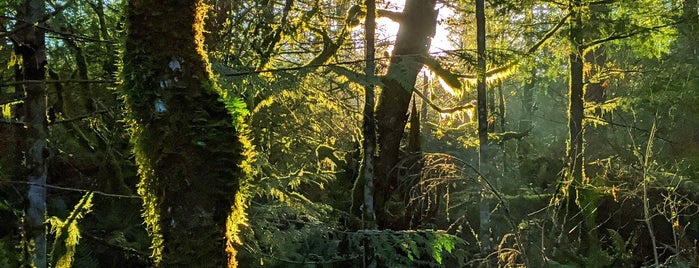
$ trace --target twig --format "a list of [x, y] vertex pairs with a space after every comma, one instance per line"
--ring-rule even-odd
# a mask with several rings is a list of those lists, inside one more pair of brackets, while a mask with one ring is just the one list
[[611, 41], [623, 39], [635, 36], [636, 35], [649, 32], [667, 27], [673, 26], [678, 24], [678, 22], [675, 22], [667, 24], [652, 27], [639, 29], [631, 32], [620, 34], [616, 34], [612, 35], [589, 42], [591, 43], [584, 44], [580, 46], [583, 49], [587, 49], [606, 42]]
[[32, 22], [21, 19], [16, 18], [7, 16], [0, 16], [0, 18], [10, 19], [25, 23], [17, 27], [11, 31], [0, 34], [0, 38], [9, 36], [11, 38], [16, 33], [23, 30], [28, 27], [33, 26], [36, 24], [40, 25], [41, 23], [45, 22], [60, 13], [74, 2], [74, 0], [71, 0], [65, 4], [54, 8], [53, 12], [46, 14], [36, 22]]
[[61, 124], [70, 122], [82, 120], [83, 119], [92, 117], [96, 115], [107, 113], [110, 111], [108, 110], [101, 110], [86, 114], [72, 118], [61, 120], [54, 122], [52, 122], [48, 125], [52, 126], [51, 125]]
[[441, 113], [452, 113], [463, 110], [474, 108], [475, 101], [473, 101], [465, 105], [457, 106], [456, 107], [442, 108], [433, 103], [429, 98], [420, 91], [418, 90], [413, 87], [412, 90], [415, 93], [433, 109]]
[[[651, 221], [647, 187], [648, 187], [649, 179], [648, 175], [649, 163], [652, 153], [652, 149], [654, 136], [656, 129], [656, 121], [654, 120], [648, 140], [645, 154], [643, 157], [643, 201], [644, 221], [647, 227], [651, 241], [653, 250], [654, 258], [654, 267], [659, 267], [659, 257], [657, 249], [656, 240]], [[657, 113], [656, 116], [657, 119]]]
[[[584, 119], [587, 119], [599, 121], [610, 125], [615, 126], [629, 128], [651, 134], [651, 130], [649, 130], [641, 128], [634, 126], [627, 125], [606, 120], [602, 118], [597, 117], [585, 116]], [[665, 138], [654, 133], [654, 136], [659, 139], [664, 141], [667, 142], [673, 143], [673, 141]], [[656, 132], [658, 131], [653, 131]]]
[[27, 80], [7, 82], [0, 82], [0, 87], [7, 87], [17, 85], [35, 84], [52, 83], [72, 83], [95, 84], [116, 84], [117, 80], [96, 80], [74, 79], [65, 79], [63, 80]]
[[43, 184], [21, 181], [1, 181], [0, 183], [13, 184], [18, 184], [33, 185], [43, 187], [49, 189], [77, 192], [83, 193], [92, 192], [95, 194], [107, 197], [125, 198], [136, 199], [142, 199], [142, 196], [132, 195], [126, 195], [107, 193], [100, 191], [84, 189], [75, 188], [58, 186], [47, 184]]
[[3, 120], [2, 120], [0, 120], [0, 124], [5, 124], [14, 125], [25, 126], [26, 124], [26, 122], [20, 121]]

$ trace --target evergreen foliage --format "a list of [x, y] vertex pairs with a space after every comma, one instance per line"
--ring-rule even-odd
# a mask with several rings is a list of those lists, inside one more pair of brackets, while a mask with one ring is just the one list
[[[0, 175], [0, 267], [30, 267], [31, 235], [22, 227], [29, 186], [46, 188], [49, 261], [52, 267], [209, 267], [213, 266], [268, 267], [691, 267], [698, 266], [699, 216], [699, 100], [698, 1], [485, 0], [486, 52], [477, 54], [475, 6], [469, 1], [376, 1], [378, 17], [376, 22], [374, 79], [366, 76], [365, 2], [338, 0], [296, 1], [184, 1], [124, 0], [46, 1], [45, 16], [38, 25], [46, 34], [47, 69], [43, 81], [23, 81], [22, 42], [17, 27], [25, 23], [17, 11], [27, 0], [0, 2]], [[47, 148], [41, 155], [49, 162], [47, 186], [27, 183], [26, 87], [32, 86], [46, 91]], [[378, 229], [360, 214], [364, 193], [362, 154], [364, 114], [376, 118], [379, 137], [391, 137], [378, 143], [376, 176]], [[479, 54], [487, 61], [485, 101], [489, 110], [477, 111], [475, 84]], [[487, 173], [478, 172], [479, 153], [476, 118], [481, 112], [488, 137]], [[375, 85], [378, 105], [364, 110], [366, 86]], [[577, 107], [571, 114], [569, 89], [575, 81]], [[348, 26], [348, 10], [355, 5], [360, 11]], [[432, 4], [440, 12], [433, 19]]]
[[68, 217], [64, 221], [56, 217], [53, 217], [48, 220], [51, 226], [51, 232], [55, 234], [55, 238], [50, 255], [52, 260], [51, 262], [53, 267], [73, 267], [74, 257], [76, 253], [76, 247], [78, 244], [80, 237], [80, 231], [78, 227], [78, 222], [87, 214], [91, 212], [92, 204], [93, 192], [89, 192], [83, 196]]

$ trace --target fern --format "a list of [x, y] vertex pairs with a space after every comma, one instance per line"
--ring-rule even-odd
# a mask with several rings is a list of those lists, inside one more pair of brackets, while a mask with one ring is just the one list
[[78, 227], [78, 221], [81, 219], [91, 211], [93, 192], [87, 192], [81, 199], [68, 217], [64, 221], [55, 216], [50, 218], [49, 222], [51, 226], [51, 232], [56, 235], [50, 255], [53, 266], [58, 268], [65, 267], [71, 267], [74, 260], [74, 256], [76, 252], [76, 247], [80, 238], [80, 231]]

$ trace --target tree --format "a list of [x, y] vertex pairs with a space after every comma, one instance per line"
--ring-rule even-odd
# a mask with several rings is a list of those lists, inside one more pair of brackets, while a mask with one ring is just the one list
[[145, 203], [143, 213], [152, 241], [152, 258], [157, 267], [185, 266], [236, 267], [234, 245], [240, 242], [237, 236], [238, 224], [244, 221], [244, 196], [240, 190], [250, 174], [247, 157], [250, 153], [249, 143], [244, 137], [244, 125], [241, 117], [244, 112], [244, 104], [226, 94], [214, 83], [204, 46], [203, 27], [207, 7], [203, 0], [190, 0], [163, 2], [151, 0], [132, 0], [127, 3], [127, 37], [124, 51], [121, 89], [126, 105], [126, 113], [131, 133], [131, 141], [141, 180], [137, 188]]
[[[568, 134], [566, 152], [569, 169], [570, 181], [568, 192], [568, 207], [574, 213], [570, 215], [579, 215], [581, 250], [592, 257], [600, 251], [599, 242], [595, 220], [596, 208], [600, 200], [592, 187], [598, 182], [593, 182], [585, 171], [586, 154], [585, 149], [585, 142], [586, 94], [589, 98], [588, 103], [600, 101], [602, 93], [593, 92], [594, 89], [602, 90], [602, 84], [597, 81], [592, 81], [592, 74], [601, 75], [596, 72], [585, 71], [587, 64], [596, 64], [596, 55], [590, 53], [602, 53], [601, 45], [613, 41], [654, 34], [660, 29], [668, 27], [673, 22], [667, 22], [663, 15], [670, 11], [659, 5], [655, 6], [651, 0], [645, 3], [636, 3], [587, 2], [579, 0], [571, 0], [568, 4], [568, 9], [570, 13], [567, 38], [570, 45], [568, 57], [568, 77], [569, 81], [568, 92]], [[625, 15], [609, 15], [612, 8]], [[638, 12], [638, 8], [647, 8], [646, 13]], [[650, 17], [643, 17], [643, 14], [654, 14]], [[596, 15], [597, 19], [592, 19], [592, 14]], [[655, 48], [649, 50], [659, 50]]]
[[375, 19], [376, 11], [376, 4], [374, 0], [366, 0], [367, 13], [365, 23], [365, 55], [366, 63], [365, 72], [368, 83], [365, 87], [365, 100], [363, 112], [363, 124], [362, 128], [363, 136], [363, 146], [362, 166], [360, 170], [364, 182], [363, 193], [364, 199], [362, 212], [363, 218], [367, 226], [371, 228], [376, 228], [374, 205], [373, 201], [375, 192], [374, 183], [375, 179], [374, 174], [374, 161], [376, 146], [376, 125], [374, 115], [375, 98], [374, 85], [370, 82], [375, 80], [375, 29], [376, 23]]
[[[490, 157], [488, 137], [488, 116], [486, 82], [486, 31], [485, 0], [476, 0], [477, 46], [477, 102], [478, 116], [479, 164], [479, 172], [482, 174], [491, 174], [486, 171], [492, 168], [489, 165], [491, 160]], [[490, 208], [488, 200], [488, 192], [491, 190], [486, 187], [482, 193], [480, 204], [480, 214], [479, 235], [481, 243], [481, 247], [486, 250], [490, 250], [490, 236], [489, 232], [490, 224]]]
[[435, 32], [437, 13], [435, 9], [435, 1], [407, 0], [402, 15], [403, 19], [397, 35], [393, 52], [376, 109], [378, 155], [375, 170], [375, 205], [377, 221], [379, 228], [397, 228], [400, 223], [390, 220], [386, 207], [393, 190], [397, 188], [398, 182], [397, 176], [392, 171], [400, 159], [400, 146], [407, 120], [409, 105], [417, 76], [423, 65], [420, 57], [428, 52], [431, 38]]
[[44, 0], [26, 0], [18, 10], [18, 16], [19, 20], [14, 29], [13, 41], [15, 53], [22, 57], [22, 64], [16, 76], [20, 82], [28, 82], [17, 87], [17, 93], [25, 95], [24, 104], [24, 117], [26, 129], [26, 147], [29, 189], [27, 195], [28, 204], [26, 213], [25, 228], [27, 237], [31, 239], [30, 257], [31, 265], [38, 267], [47, 267], [46, 254], [47, 250], [46, 231], [46, 190], [45, 186], [48, 174], [48, 133], [46, 111], [46, 92], [44, 84], [36, 82], [45, 79], [47, 59], [45, 45], [45, 33], [43, 29], [45, 4]]

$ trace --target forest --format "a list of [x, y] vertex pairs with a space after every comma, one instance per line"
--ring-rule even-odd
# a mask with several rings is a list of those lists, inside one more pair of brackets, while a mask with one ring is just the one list
[[0, 10], [0, 267], [699, 267], [699, 0], [182, 0], [2, 0]]

